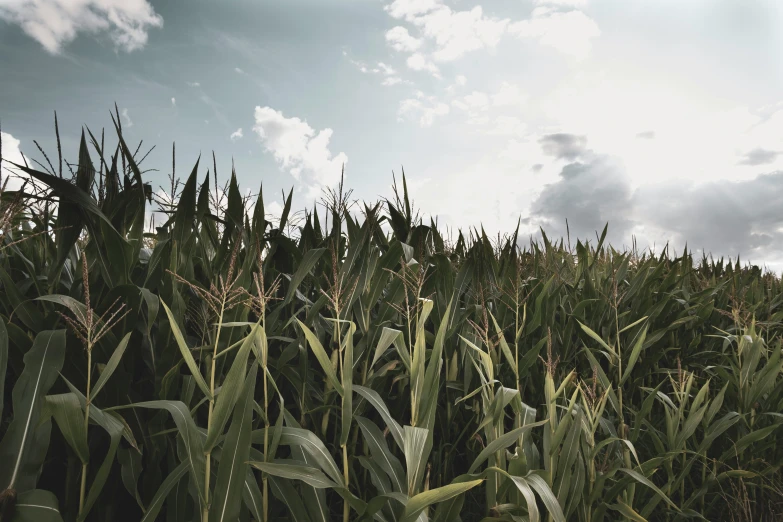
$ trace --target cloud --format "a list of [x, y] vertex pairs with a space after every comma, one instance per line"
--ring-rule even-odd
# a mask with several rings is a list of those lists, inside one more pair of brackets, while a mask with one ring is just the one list
[[395, 50], [403, 52], [413, 52], [418, 50], [422, 46], [423, 40], [410, 35], [407, 28], [401, 26], [397, 26], [386, 32], [385, 37], [389, 45]]
[[534, 0], [534, 5], [543, 5], [558, 6], [579, 8], [587, 5], [587, 0]]
[[585, 136], [580, 136], [564, 133], [557, 133], [543, 136], [539, 141], [545, 154], [558, 159], [574, 160], [585, 153], [587, 141]]
[[12, 166], [11, 163], [22, 165], [26, 164], [25, 158], [20, 149], [20, 141], [10, 134], [5, 132], [0, 132], [0, 139], [2, 142], [2, 162], [0, 174], [4, 184], [8, 179], [8, 190], [16, 190], [21, 184], [18, 180], [13, 177], [9, 178], [9, 175], [18, 175], [17, 169]]
[[642, 139], [654, 139], [656, 134], [654, 131], [645, 131], [636, 134], [636, 137]]
[[554, 237], [566, 237], [566, 219], [572, 242], [576, 237], [586, 239], [594, 237], [595, 231], [600, 232], [608, 221], [609, 227], [607, 236], [613, 244], [618, 245], [629, 241], [629, 234], [634, 224], [633, 217], [633, 194], [629, 181], [620, 164], [609, 156], [590, 153], [584, 161], [571, 163], [563, 167], [556, 182], [546, 186], [530, 206], [530, 224], [543, 227], [547, 235]]
[[497, 92], [492, 97], [492, 105], [498, 107], [520, 105], [526, 104], [527, 99], [527, 95], [522, 92], [517, 85], [514, 85], [507, 82], [502, 82], [501, 86]]
[[[415, 1], [409, 0], [396, 0], [385, 8], [393, 18], [403, 19], [417, 27], [424, 38], [432, 42], [436, 48], [431, 54], [435, 61], [444, 62], [453, 61], [472, 51], [487, 48], [495, 48], [511, 20], [484, 16], [482, 6], [476, 6], [468, 11], [455, 11], [438, 0]], [[422, 42], [410, 36], [404, 27], [392, 28], [394, 38], [390, 39], [387, 32], [387, 40], [396, 50], [412, 52], [418, 50]], [[408, 42], [416, 48], [407, 47], [404, 42]]]
[[455, 80], [456, 84], [460, 86], [464, 86], [466, 84], [467, 80], [465, 76], [463, 75], [458, 75]]
[[242, 128], [238, 128], [237, 130], [233, 132], [230, 136], [231, 141], [236, 141], [242, 138], [243, 138], [243, 130]]
[[176, 99], [177, 98], [173, 97], [172, 96], [171, 101], [172, 106], [176, 107]]
[[382, 85], [385, 86], [392, 86], [397, 85], [402, 83], [406, 83], [410, 84], [410, 82], [402, 80], [400, 77], [392, 76], [386, 78], [382, 81]]
[[744, 158], [739, 163], [740, 165], [755, 166], [770, 164], [774, 162], [781, 153], [778, 151], [767, 150], [762, 148], [755, 148], [744, 155]]
[[591, 47], [591, 40], [601, 35], [601, 31], [595, 21], [582, 12], [577, 10], [563, 12], [549, 7], [536, 7], [533, 11], [530, 19], [515, 22], [509, 25], [508, 31], [523, 39], [527, 38], [536, 40], [542, 45], [551, 47], [562, 53], [578, 59], [583, 59], [589, 54]]
[[409, 68], [416, 71], [427, 71], [437, 78], [441, 77], [440, 76], [438, 67], [421, 53], [414, 53], [413, 55], [409, 56], [406, 62]]
[[186, 82], [187, 85], [191, 87], [198, 88], [200, 87], [200, 83], [198, 82]]
[[420, 127], [428, 127], [432, 125], [436, 116], [443, 116], [449, 113], [449, 107], [447, 104], [440, 102], [433, 96], [426, 96], [422, 93], [418, 91], [416, 99], [412, 98], [401, 100], [398, 111], [398, 121], [405, 121], [405, 119], [418, 119]]
[[235, 72], [237, 72], [239, 74], [246, 74], [244, 70], [238, 67], [235, 67]]
[[0, 0], [0, 19], [20, 26], [24, 32], [37, 41], [51, 54], [59, 54], [64, 46], [71, 42], [81, 33], [94, 34], [108, 34], [117, 49], [130, 52], [143, 48], [147, 42], [149, 29], [162, 27], [164, 21], [147, 0]]
[[409, 21], [415, 20], [417, 16], [423, 15], [441, 6], [440, 0], [395, 0], [392, 4], [385, 6], [385, 9], [392, 17]]
[[778, 171], [747, 180], [734, 182], [723, 180], [700, 183], [675, 182], [639, 188], [635, 200], [638, 218], [644, 224], [649, 234], [672, 238], [681, 248], [686, 241], [690, 248], [701, 249], [719, 256], [738, 256], [755, 262], [777, 259], [777, 270], [783, 268], [780, 263], [783, 258], [783, 217], [779, 210], [779, 202], [783, 194], [783, 172]]
[[123, 108], [121, 112], [121, 116], [125, 119], [124, 125], [129, 128], [133, 126], [133, 122], [130, 117], [127, 108]]
[[330, 127], [317, 132], [304, 121], [296, 117], [286, 118], [283, 113], [272, 108], [256, 106], [255, 111], [255, 123], [253, 130], [259, 137], [266, 150], [273, 154], [280, 167], [288, 171], [308, 192], [308, 197], [314, 197], [323, 186], [333, 186], [339, 182], [343, 165], [348, 161], [347, 155], [342, 152], [334, 156], [328, 147], [333, 132]]

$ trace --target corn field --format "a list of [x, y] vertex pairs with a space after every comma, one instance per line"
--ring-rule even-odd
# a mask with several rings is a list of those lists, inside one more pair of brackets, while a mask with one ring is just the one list
[[[113, 117], [117, 146], [107, 150], [105, 136], [83, 131], [77, 163], [64, 161], [61, 146], [37, 163], [4, 167], [15, 168], [29, 180], [20, 190], [4, 188], [0, 202], [0, 503], [1, 522], [43, 521], [441, 521], [770, 521], [783, 519], [783, 359], [783, 288], [781, 279], [756, 267], [682, 252], [617, 251], [605, 242], [606, 229], [593, 240], [522, 241], [518, 231], [493, 240], [481, 229], [448, 238], [413, 210], [404, 176], [389, 199], [359, 206], [340, 185], [312, 209], [293, 215], [290, 192], [279, 220], [266, 215], [263, 195], [242, 197], [234, 172], [221, 188], [215, 164], [196, 163], [180, 183], [172, 150], [171, 188], [163, 195], [144, 180], [144, 154], [125, 143], [118, 117]], [[147, 216], [154, 209], [166, 217], [151, 228]]]

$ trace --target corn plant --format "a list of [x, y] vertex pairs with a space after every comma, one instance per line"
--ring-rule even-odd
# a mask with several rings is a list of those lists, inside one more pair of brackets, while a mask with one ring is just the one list
[[[126, 142], [115, 107], [113, 139], [85, 128], [73, 163], [59, 152], [19, 166], [0, 161], [3, 175], [23, 178], [15, 191], [0, 181], [0, 522], [117, 520], [168, 521], [459, 521], [776, 520], [783, 516], [781, 428], [783, 424], [782, 279], [757, 267], [682, 251], [618, 251], [605, 242], [607, 227], [592, 238], [554, 240], [541, 231], [541, 241], [522, 242], [519, 228], [494, 240], [481, 228], [444, 236], [433, 221], [425, 222], [413, 207], [404, 173], [389, 199], [357, 205], [342, 183], [301, 214], [293, 212], [293, 191], [286, 194], [280, 218], [268, 216], [262, 188], [252, 200], [241, 195], [236, 171], [219, 178], [217, 157], [206, 168], [200, 161], [180, 180], [173, 146], [167, 194], [153, 197], [146, 154]], [[151, 224], [146, 217], [151, 210], [165, 217]]]

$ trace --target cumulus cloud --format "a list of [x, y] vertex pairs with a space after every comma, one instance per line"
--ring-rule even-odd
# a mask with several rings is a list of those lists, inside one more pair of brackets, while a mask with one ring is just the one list
[[565, 133], [556, 133], [543, 136], [539, 141], [545, 154], [558, 159], [574, 160], [586, 152], [587, 141], [585, 136], [581, 136]]
[[413, 52], [418, 50], [422, 45], [422, 39], [411, 36], [407, 28], [401, 26], [397, 26], [386, 32], [385, 37], [389, 45], [395, 50], [403, 52]]
[[37, 41], [50, 53], [57, 54], [80, 33], [108, 35], [117, 49], [130, 52], [143, 48], [148, 40], [148, 31], [152, 28], [162, 27], [164, 21], [147, 0], [0, 0], [0, 19], [20, 26], [24, 32]]
[[534, 5], [543, 5], [558, 6], [579, 8], [587, 5], [587, 0], [534, 0]]
[[233, 132], [230, 136], [231, 141], [236, 141], [242, 138], [243, 138], [243, 130], [242, 128], [238, 128], [237, 130]]
[[418, 120], [420, 127], [428, 127], [432, 125], [436, 117], [445, 115], [449, 113], [449, 106], [445, 103], [439, 101], [433, 96], [425, 96], [422, 92], [417, 92], [417, 98], [410, 98], [401, 101], [398, 110], [398, 121], [405, 121], [405, 119]]
[[[25, 158], [20, 149], [20, 141], [10, 134], [5, 132], [0, 132], [0, 138], [2, 142], [2, 158], [3, 162], [1, 166], [2, 170], [0, 173], [4, 180], [9, 179], [9, 175], [16, 174], [16, 170], [10, 163], [22, 165], [26, 164]], [[19, 187], [15, 180], [9, 181], [9, 189], [13, 190]]]
[[463, 75], [458, 75], [455, 80], [456, 84], [460, 86], [464, 86], [466, 84], [467, 80], [467, 78]]
[[334, 157], [329, 148], [329, 144], [333, 131], [330, 127], [317, 132], [306, 122], [297, 117], [286, 118], [283, 113], [272, 108], [256, 106], [255, 111], [255, 123], [253, 130], [259, 137], [267, 152], [271, 152], [281, 168], [287, 171], [305, 187], [309, 197], [313, 197], [325, 186], [334, 186], [340, 179], [342, 167], [348, 160], [347, 154], [341, 152]]
[[[455, 11], [438, 0], [415, 1], [409, 0], [396, 0], [385, 8], [392, 17], [405, 20], [418, 28], [423, 38], [428, 40], [434, 44], [435, 50], [431, 53], [434, 60], [442, 62], [453, 61], [472, 51], [485, 48], [494, 48], [498, 44], [510, 21], [509, 19], [500, 19], [485, 16], [481, 6], [476, 6], [468, 11]], [[387, 33], [387, 40], [396, 50], [415, 51], [421, 47], [421, 41], [410, 36], [406, 28], [399, 26]], [[390, 38], [391, 31], [395, 31]]]
[[580, 10], [561, 11], [552, 7], [543, 6], [534, 8], [530, 19], [518, 21], [509, 25], [508, 31], [520, 38], [536, 39], [541, 45], [552, 47], [562, 53], [578, 59], [584, 58], [590, 53], [592, 39], [600, 36], [601, 32], [596, 22]]
[[770, 174], [764, 174], [748, 180], [736, 181], [717, 180], [705, 183], [679, 182], [639, 187], [634, 201], [639, 221], [643, 223], [649, 235], [673, 238], [681, 247], [686, 241], [690, 248], [703, 250], [718, 256], [737, 256], [758, 263], [764, 260], [778, 260], [777, 270], [783, 268], [779, 263], [783, 256], [783, 217], [779, 209], [779, 202], [783, 194], [783, 172], [778, 171]]
[[739, 163], [740, 165], [755, 166], [764, 165], [773, 163], [782, 152], [769, 150], [761, 148], [755, 148], [745, 154], [743, 158]]
[[542, 226], [547, 234], [554, 237], [566, 237], [566, 219], [571, 238], [593, 238], [595, 231], [601, 231], [607, 222], [609, 223], [608, 237], [613, 244], [620, 245], [625, 241], [628, 245], [629, 234], [634, 224], [632, 217], [633, 211], [632, 189], [621, 165], [609, 156], [590, 153], [585, 160], [568, 164], [563, 167], [556, 182], [546, 185], [530, 207], [530, 221], [537, 226]]
[[406, 62], [409, 68], [416, 71], [425, 71], [429, 72], [436, 77], [440, 77], [439, 71], [438, 67], [421, 53], [414, 53], [413, 55], [409, 56]]

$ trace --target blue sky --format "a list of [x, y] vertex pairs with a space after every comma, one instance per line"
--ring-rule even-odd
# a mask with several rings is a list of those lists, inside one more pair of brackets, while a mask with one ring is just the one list
[[243, 189], [255, 190], [263, 182], [267, 201], [281, 203], [280, 191], [294, 186], [294, 208], [310, 207], [323, 188], [337, 182], [344, 162], [347, 182], [358, 199], [373, 201], [391, 194], [392, 172], [404, 166], [415, 202], [425, 215], [438, 215], [440, 224], [465, 228], [483, 223], [488, 233], [510, 232], [521, 217], [523, 233], [535, 235], [540, 225], [555, 238], [564, 233], [567, 218], [572, 237], [590, 238], [608, 220], [610, 240], [617, 245], [661, 246], [666, 243], [735, 256], [783, 271], [783, 213], [777, 203], [783, 195], [783, 7], [774, 0], [655, 0], [288, 0], [283, 2], [175, 0], [0, 0], [0, 110], [4, 157], [36, 156], [35, 139], [48, 151], [54, 151], [53, 110], [58, 113], [66, 158], [75, 159], [80, 126], [111, 128], [109, 112], [117, 102], [129, 140], [157, 146], [146, 162], [153, 186], [164, 185], [171, 166], [171, 143], [176, 141], [178, 174], [186, 175], [201, 152], [203, 175], [216, 153], [219, 175], [228, 176], [233, 159]]

